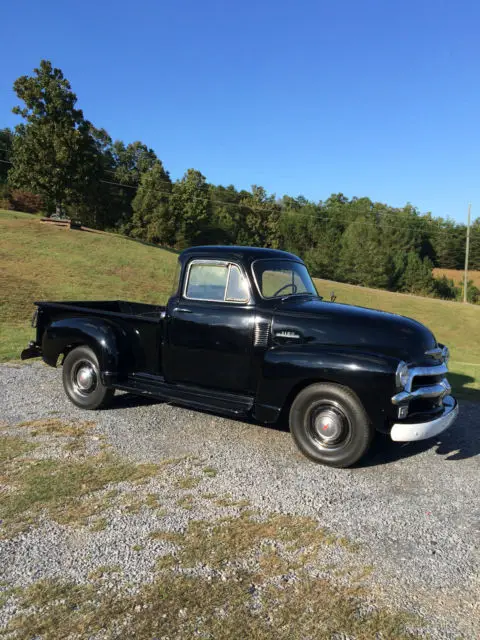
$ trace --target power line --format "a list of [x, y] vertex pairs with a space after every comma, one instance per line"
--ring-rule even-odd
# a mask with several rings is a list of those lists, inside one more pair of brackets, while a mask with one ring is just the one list
[[[339, 223], [345, 223], [349, 226], [353, 224], [361, 226], [371, 226], [376, 220], [369, 221], [340, 219], [340, 216], [328, 217], [324, 217], [321, 213], [317, 214], [312, 214], [296, 211], [282, 209], [280, 204], [278, 208], [260, 208], [259, 210], [265, 212], [275, 212], [281, 214], [290, 214], [294, 216], [301, 216], [311, 218], [316, 220], [320, 223], [325, 223], [332, 221]], [[419, 228], [423, 224], [435, 224], [434, 220], [428, 220], [419, 218], [417, 222], [407, 221], [400, 225], [383, 224], [381, 228], [396, 229], [404, 230], [407, 229], [415, 229], [416, 231], [425, 232], [431, 235], [446, 234], [451, 234], [451, 229], [426, 229]], [[245, 203], [236, 203], [217, 199], [210, 196], [210, 200], [215, 203], [247, 209], [255, 212], [255, 208]], [[116, 186], [130, 188], [138, 191], [137, 186], [123, 184], [111, 181], [100, 180], [100, 182]], [[156, 193], [171, 197], [175, 195], [170, 192], [158, 190]], [[395, 212], [374, 212], [374, 215], [395, 215]], [[206, 199], [194, 196], [190, 200], [204, 200]], [[158, 180], [158, 182], [165, 182], [173, 186], [171, 182]]]
[[[275, 208], [261, 206], [257, 209], [249, 204], [232, 202], [212, 197], [209, 193], [205, 193], [205, 196], [209, 196], [212, 202], [230, 207], [237, 207], [243, 209], [248, 209], [252, 211], [259, 210], [263, 212], [285, 214], [313, 219], [320, 223], [334, 222], [348, 226], [354, 224], [360, 226], [370, 226], [379, 220], [373, 219], [382, 216], [397, 216], [397, 213], [393, 211], [372, 211], [372, 220], [349, 220], [347, 212], [340, 212], [333, 216], [324, 216], [321, 212], [317, 213], [309, 213], [290, 209], [285, 211], [280, 204]], [[420, 217], [415, 220], [402, 221], [401, 224], [396, 225], [390, 224], [382, 224], [381, 229], [401, 229], [399, 230], [411, 229], [420, 232], [425, 232], [431, 235], [451, 234], [452, 230], [439, 228], [433, 229], [421, 228], [424, 225], [436, 224], [434, 220]], [[118, 182], [100, 179], [99, 182], [122, 188], [132, 189], [136, 191], [140, 187]], [[174, 195], [171, 191], [164, 191], [158, 190], [157, 193], [170, 197]], [[157, 181], [172, 186], [175, 184], [168, 180], [159, 180]], [[192, 196], [191, 200], [205, 200], [205, 197], [200, 197]], [[12, 161], [0, 160], [1, 163], [13, 165]], [[110, 173], [116, 173], [110, 170], [104, 170]], [[199, 190], [199, 186], [193, 188]]]
[[130, 188], [136, 190], [139, 188], [136, 186], [123, 184], [121, 183], [109, 181], [101, 179], [100, 182], [103, 183], [107, 184], [114, 185], [126, 188]]
[[[317, 214], [311, 214], [296, 210], [287, 210], [283, 209], [283, 212], [288, 214], [316, 218], [321, 221], [328, 221], [347, 222], [350, 224], [357, 221], [342, 220], [339, 215], [349, 215], [343, 212], [333, 217], [322, 217], [321, 211]], [[436, 224], [434, 220], [427, 219], [419, 216], [416, 221], [410, 220], [404, 222], [399, 226], [390, 225], [391, 228], [402, 228], [409, 227], [418, 229], [418, 226], [422, 224]], [[239, 203], [222, 200], [215, 198], [211, 198], [212, 201], [221, 204], [242, 208], [247, 208], [254, 210], [252, 206], [245, 203]], [[100, 182], [125, 188], [129, 188], [134, 190], [138, 190], [139, 186], [131, 185], [110, 181], [100, 180]], [[393, 211], [372, 211], [373, 216], [395, 216], [398, 214]], [[278, 208], [262, 208], [262, 211], [269, 212], [282, 212], [282, 206], [278, 204]], [[430, 232], [433, 233], [451, 233], [451, 229], [437, 229]], [[175, 184], [168, 180], [157, 180], [158, 183], [163, 183], [172, 186]], [[171, 195], [171, 192], [162, 191], [158, 190], [157, 193]], [[116, 173], [110, 170], [104, 170], [114, 174]], [[363, 224], [370, 224], [368, 221]], [[200, 187], [194, 187], [196, 190]]]

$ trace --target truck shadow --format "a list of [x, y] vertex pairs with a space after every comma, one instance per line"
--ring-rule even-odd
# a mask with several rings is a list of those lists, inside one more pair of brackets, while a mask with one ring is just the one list
[[[353, 467], [358, 469], [384, 465], [419, 455], [434, 448], [436, 454], [443, 457], [447, 461], [457, 461], [477, 457], [480, 453], [480, 404], [466, 401], [461, 408], [460, 414], [456, 423], [448, 430], [431, 439], [416, 442], [404, 443], [393, 442], [388, 435], [377, 433], [372, 443], [371, 449], [361, 461]], [[111, 406], [107, 411], [145, 406], [156, 404], [163, 404], [161, 400], [149, 397], [145, 397], [129, 393], [116, 394]], [[283, 415], [276, 424], [267, 425], [259, 423], [253, 419], [226, 416], [220, 413], [189, 408], [176, 403], [168, 403], [188, 410], [210, 415], [215, 415], [234, 422], [259, 426], [274, 431], [289, 432], [288, 423]]]
[[471, 387], [467, 387], [467, 384], [475, 383], [475, 378], [467, 375], [450, 372], [448, 374], [448, 379], [452, 387], [454, 396], [460, 398], [466, 399], [475, 402], [480, 402], [480, 389], [476, 389]]
[[355, 467], [359, 468], [378, 466], [393, 463], [400, 460], [416, 456], [433, 449], [437, 455], [442, 456], [445, 461], [458, 461], [473, 458], [480, 455], [480, 408], [472, 405], [468, 408], [468, 415], [460, 415], [456, 423], [448, 430], [433, 438], [417, 442], [403, 443], [394, 442], [386, 435], [377, 433], [370, 451]]

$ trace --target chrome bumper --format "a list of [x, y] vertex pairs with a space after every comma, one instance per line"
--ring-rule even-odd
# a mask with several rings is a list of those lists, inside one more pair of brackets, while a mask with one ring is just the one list
[[427, 422], [411, 423], [394, 423], [390, 434], [393, 441], [405, 442], [423, 440], [437, 435], [450, 427], [457, 417], [459, 412], [458, 405], [455, 399], [450, 396], [446, 396], [443, 400], [443, 404], [444, 410], [441, 416], [432, 420]]

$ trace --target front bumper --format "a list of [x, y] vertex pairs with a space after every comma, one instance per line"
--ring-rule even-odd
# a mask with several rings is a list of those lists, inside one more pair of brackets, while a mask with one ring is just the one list
[[441, 416], [426, 422], [405, 422], [393, 424], [390, 435], [393, 441], [405, 442], [423, 440], [437, 435], [450, 427], [457, 417], [459, 412], [458, 405], [455, 399], [450, 396], [443, 397], [443, 412]]

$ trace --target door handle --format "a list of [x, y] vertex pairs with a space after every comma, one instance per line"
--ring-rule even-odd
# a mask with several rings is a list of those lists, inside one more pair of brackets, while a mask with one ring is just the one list
[[178, 308], [174, 308], [174, 312], [185, 313], [192, 313], [192, 311], [191, 310], [187, 308], [177, 307]]

